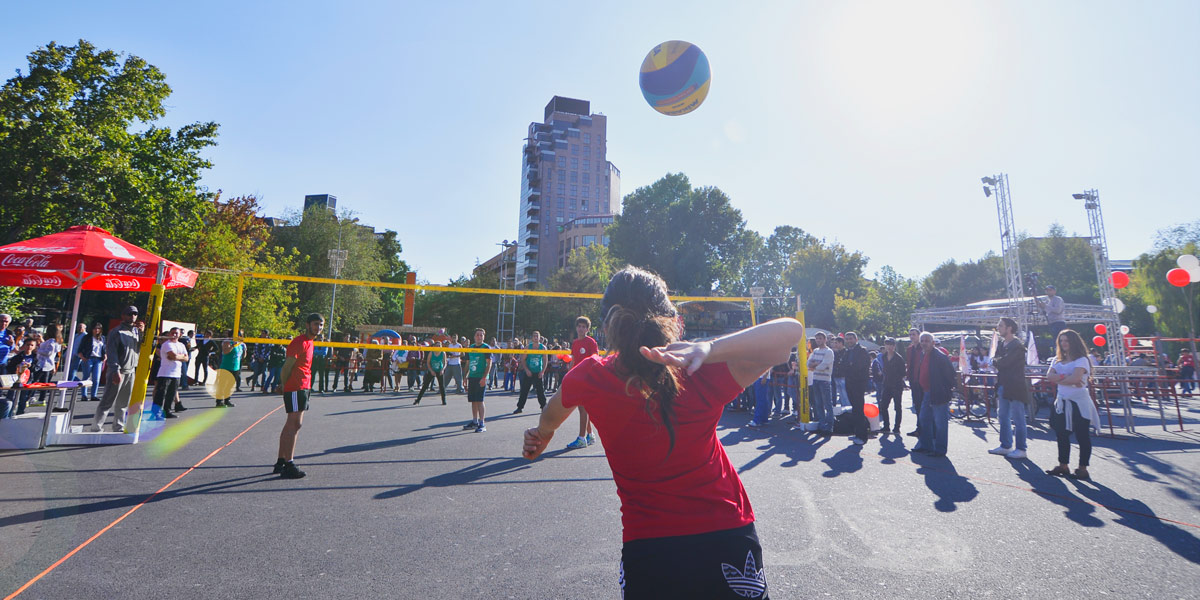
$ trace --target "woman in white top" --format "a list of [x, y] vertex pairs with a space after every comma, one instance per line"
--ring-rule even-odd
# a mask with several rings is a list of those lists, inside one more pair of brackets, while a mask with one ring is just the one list
[[[59, 355], [63, 348], [63, 337], [58, 325], [51, 324], [47, 326], [44, 339], [37, 348], [36, 369], [33, 380], [40, 383], [51, 382], [57, 369]], [[47, 392], [44, 390], [39, 393], [39, 402], [45, 402]]]
[[1069, 467], [1070, 451], [1070, 436], [1074, 433], [1080, 449], [1079, 468], [1074, 471], [1074, 477], [1083, 480], [1091, 480], [1087, 470], [1091, 453], [1090, 429], [1099, 422], [1099, 416], [1088, 390], [1088, 382], [1092, 365], [1082, 337], [1074, 330], [1064, 329], [1057, 336], [1057, 353], [1050, 366], [1046, 380], [1057, 385], [1057, 395], [1050, 419], [1050, 424], [1057, 434], [1059, 466], [1045, 472], [1052, 475], [1067, 476], [1071, 474]]

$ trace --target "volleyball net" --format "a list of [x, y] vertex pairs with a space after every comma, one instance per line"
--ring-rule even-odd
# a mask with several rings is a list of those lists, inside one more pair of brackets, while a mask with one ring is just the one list
[[[247, 282], [253, 280], [273, 280], [336, 288], [343, 295], [346, 289], [372, 289], [403, 294], [403, 323], [398, 325], [361, 323], [350, 329], [330, 330], [313, 345], [333, 348], [392, 351], [428, 351], [430, 346], [410, 343], [412, 339], [425, 340], [465, 337], [469, 343], [454, 349], [454, 353], [523, 354], [545, 354], [552, 351], [550, 342], [561, 340], [568, 352], [576, 317], [587, 316], [593, 323], [593, 336], [601, 321], [600, 306], [602, 294], [594, 293], [464, 287], [414, 283], [411, 272], [408, 283], [351, 280], [252, 272], [242, 272], [238, 276], [233, 332], [241, 332], [244, 296]], [[671, 300], [679, 307], [685, 339], [706, 339], [756, 324], [758, 320], [753, 297], [697, 296], [672, 296]], [[510, 341], [499, 336], [528, 339], [535, 330], [541, 334], [547, 349], [507, 348]], [[235, 338], [242, 342], [287, 345], [291, 339], [246, 335]], [[469, 349], [476, 327], [486, 330], [487, 349]], [[498, 322], [507, 324], [504, 332], [496, 331]], [[319, 311], [330, 325], [329, 310]], [[342, 334], [349, 334], [353, 339], [345, 342]], [[491, 342], [498, 339], [500, 348]]]

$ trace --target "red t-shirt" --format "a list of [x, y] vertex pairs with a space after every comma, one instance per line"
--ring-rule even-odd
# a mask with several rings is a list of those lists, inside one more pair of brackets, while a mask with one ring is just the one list
[[623, 541], [703, 533], [740, 527], [754, 522], [754, 515], [744, 487], [715, 433], [724, 406], [742, 391], [725, 363], [705, 364], [694, 375], [681, 377], [682, 390], [674, 405], [675, 446], [668, 457], [669, 435], [656, 418], [648, 415], [641, 395], [626, 393], [626, 384], [612, 369], [616, 355], [588, 357], [567, 373], [562, 384], [562, 401], [566, 407], [583, 406], [600, 434], [621, 502]]
[[283, 392], [290, 392], [311, 389], [311, 369], [314, 345], [312, 339], [305, 334], [301, 334], [292, 340], [287, 347], [285, 357], [296, 359], [288, 379], [283, 383]]
[[595, 339], [589, 336], [572, 341], [571, 350], [572, 361], [569, 364], [569, 370], [580, 364], [587, 358], [598, 353], [598, 345]]

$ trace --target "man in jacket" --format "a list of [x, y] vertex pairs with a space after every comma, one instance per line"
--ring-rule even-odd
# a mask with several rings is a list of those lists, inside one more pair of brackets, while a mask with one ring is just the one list
[[914, 370], [921, 359], [922, 346], [919, 342], [920, 329], [914, 327], [909, 330], [910, 343], [906, 351], [905, 360], [913, 407], [913, 412], [917, 419], [917, 427], [906, 435], [913, 437], [919, 437], [920, 425], [921, 403], [924, 396], [915, 375]]
[[817, 422], [819, 435], [827, 437], [832, 434], [834, 418], [833, 412], [832, 379], [832, 372], [834, 364], [834, 353], [832, 349], [828, 348], [826, 335], [822, 332], [817, 332], [814, 338], [815, 348], [809, 353], [808, 368], [813, 375], [811, 404], [814, 418]]
[[[1002, 339], [993, 362], [997, 372], [997, 414], [1000, 425], [1000, 446], [989, 450], [990, 454], [1002, 455], [1014, 459], [1026, 459], [1026, 409], [1035, 410], [1024, 371], [1026, 360], [1026, 346], [1015, 336], [1018, 332], [1018, 325], [1015, 320], [1005, 317], [1000, 319], [997, 330]], [[1015, 430], [1015, 449], [1013, 446], [1014, 428]]]
[[921, 348], [920, 359], [913, 370], [923, 395], [918, 426], [920, 430], [919, 441], [912, 451], [937, 456], [946, 456], [948, 438], [949, 404], [957, 376], [947, 356], [935, 348], [933, 335], [928, 332], [921, 332], [918, 337]]
[[864, 412], [865, 395], [868, 387], [870, 363], [871, 359], [868, 353], [858, 342], [858, 335], [854, 332], [848, 332], [844, 335], [846, 346], [844, 361], [844, 370], [846, 391], [852, 410], [852, 420], [854, 428], [854, 433], [850, 440], [857, 445], [864, 445], [869, 436], [869, 427]]
[[88, 430], [92, 432], [101, 431], [110, 410], [114, 410], [114, 418], [113, 431], [118, 433], [124, 431], [126, 412], [132, 394], [134, 377], [144, 332], [134, 324], [139, 314], [136, 306], [128, 306], [122, 312], [121, 325], [111, 330], [107, 335], [105, 352], [108, 380], [103, 397], [96, 411], [93, 421]]
[[[887, 337], [884, 346], [884, 352], [879, 356], [882, 363], [881, 369], [883, 376], [879, 396], [879, 409], [882, 427], [881, 432], [886, 433], [889, 429], [899, 435], [902, 417], [902, 396], [906, 371], [906, 364], [904, 360], [896, 351], [896, 340]], [[895, 409], [895, 424], [891, 427], [888, 408], [894, 402]]]

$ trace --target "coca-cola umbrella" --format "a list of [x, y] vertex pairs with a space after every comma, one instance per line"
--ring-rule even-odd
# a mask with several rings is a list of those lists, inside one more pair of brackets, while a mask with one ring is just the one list
[[[159, 263], [164, 263], [163, 284], [166, 288], [194, 287], [197, 273], [120, 239], [103, 229], [88, 225], [78, 225], [58, 233], [0, 247], [0, 286], [10, 286], [76, 290], [70, 324], [77, 320], [82, 290], [149, 291], [156, 281]], [[66, 358], [74, 354], [74, 335], [68, 335]], [[64, 370], [68, 369], [69, 360], [63, 360]], [[66, 373], [64, 379], [69, 379], [70, 374]]]

